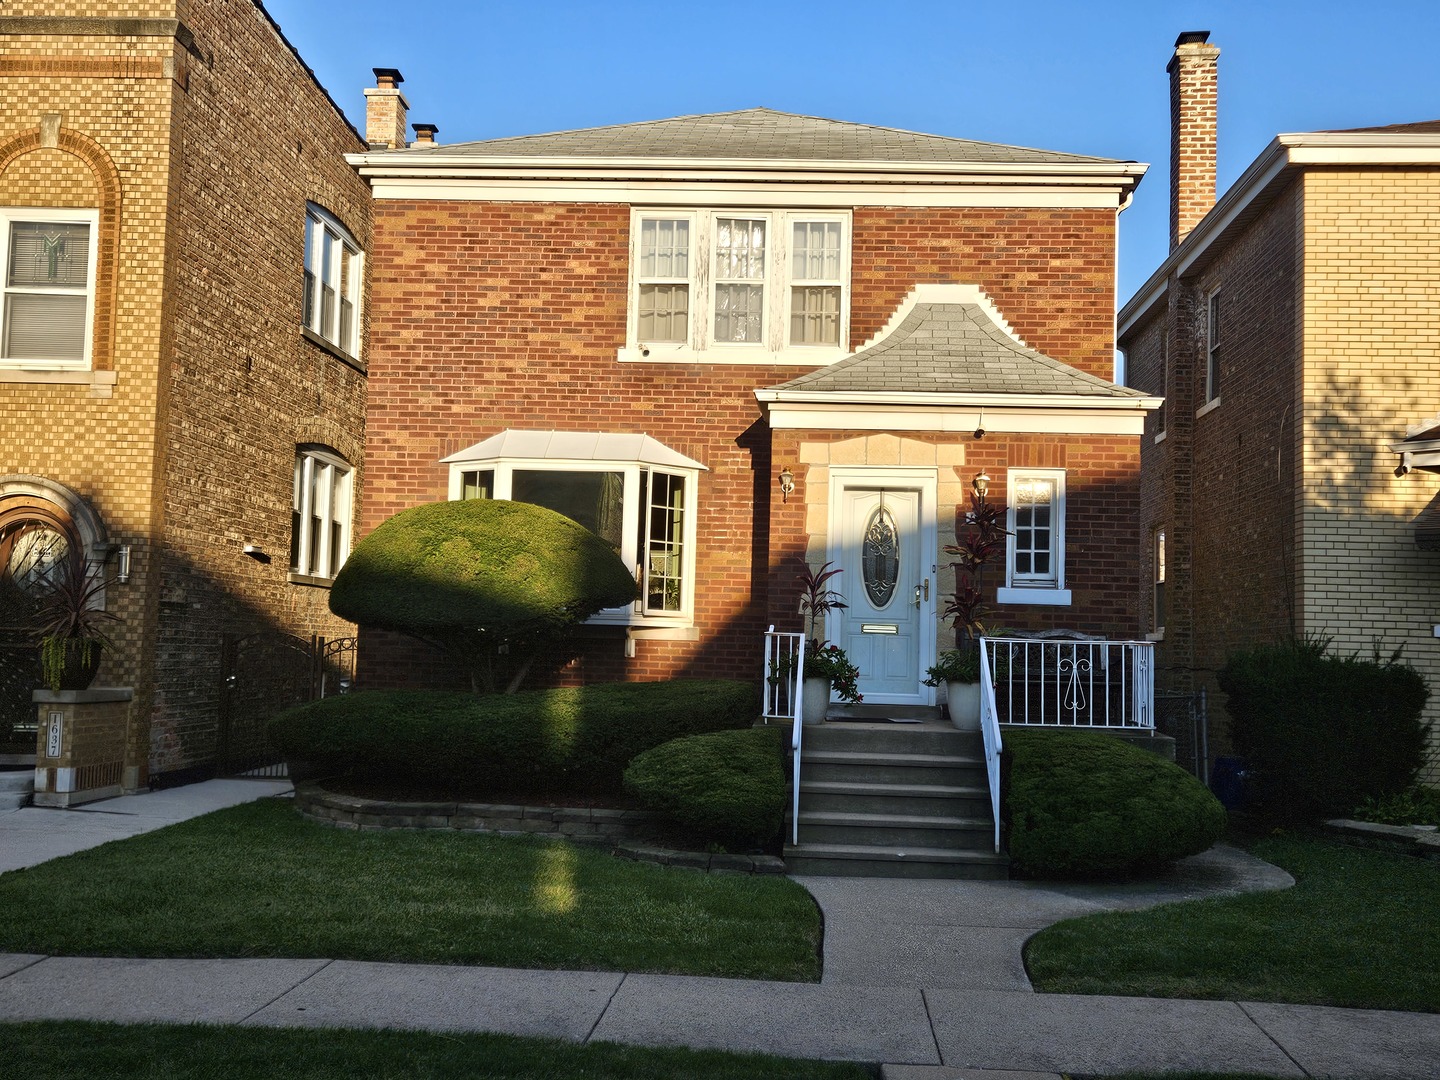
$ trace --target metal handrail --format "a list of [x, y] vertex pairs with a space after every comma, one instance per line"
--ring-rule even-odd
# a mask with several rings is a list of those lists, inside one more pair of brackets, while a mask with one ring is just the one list
[[986, 638], [979, 638], [981, 683], [980, 702], [980, 719], [994, 826], [994, 852], [999, 855], [1001, 848], [1001, 826], [1000, 803], [1001, 792], [1000, 759], [1003, 748], [1003, 742], [999, 726], [992, 667], [988, 654]]
[[[791, 742], [792, 758], [792, 844], [798, 844], [798, 831], [803, 720], [803, 677], [806, 640], [803, 633], [776, 632], [772, 624], [766, 632], [765, 693], [764, 719], [790, 719], [792, 726]], [[787, 670], [791, 677], [788, 682], [774, 675], [777, 670]]]

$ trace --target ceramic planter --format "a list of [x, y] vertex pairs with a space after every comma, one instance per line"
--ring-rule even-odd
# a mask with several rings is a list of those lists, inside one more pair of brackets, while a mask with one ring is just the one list
[[952, 724], [958, 729], [966, 731], [978, 731], [980, 727], [980, 702], [981, 684], [977, 682], [964, 682], [946, 681], [946, 688], [948, 707]]

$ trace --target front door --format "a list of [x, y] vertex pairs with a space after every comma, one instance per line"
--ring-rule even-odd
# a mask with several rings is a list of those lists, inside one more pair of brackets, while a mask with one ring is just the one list
[[831, 616], [836, 622], [833, 636], [860, 670], [859, 687], [866, 704], [929, 704], [933, 693], [922, 684], [929, 654], [927, 631], [933, 636], [931, 594], [934, 590], [933, 533], [926, 525], [923, 488], [850, 483], [840, 490], [838, 532], [840, 548], [836, 562], [843, 569], [837, 585], [849, 607]]

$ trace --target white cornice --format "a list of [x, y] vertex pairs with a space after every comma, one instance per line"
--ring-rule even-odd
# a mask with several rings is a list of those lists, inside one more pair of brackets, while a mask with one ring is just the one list
[[1287, 171], [1306, 167], [1345, 166], [1351, 168], [1409, 166], [1429, 167], [1440, 166], [1440, 134], [1364, 132], [1307, 132], [1278, 134], [1175, 250], [1170, 254], [1120, 310], [1117, 320], [1117, 341], [1148, 317], [1155, 304], [1164, 298], [1172, 275], [1183, 276], [1208, 259], [1212, 247], [1236, 221], [1254, 213]]
[[[1084, 399], [1035, 398], [1036, 404], [1023, 407], [1012, 401], [1007, 409], [994, 409], [990, 400], [1007, 395], [949, 395], [950, 401], [925, 404], [917, 394], [904, 401], [885, 401], [871, 398], [861, 401], [775, 399], [761, 396], [767, 391], [756, 391], [756, 397], [766, 404], [768, 425], [773, 429], [929, 431], [973, 436], [974, 430], [983, 427], [987, 435], [1008, 434], [1120, 435], [1137, 436], [1143, 432], [1145, 409], [1157, 407], [1160, 399], [1133, 399], [1136, 405], [1129, 408], [1091, 404], [1077, 404]], [[945, 395], [927, 395], [936, 399]]]
[[842, 403], [849, 407], [873, 405], [888, 406], [911, 406], [956, 408], [975, 407], [1027, 410], [1060, 408], [1065, 410], [1131, 412], [1142, 412], [1158, 408], [1165, 400], [1161, 397], [1117, 397], [1097, 395], [1033, 394], [1003, 393], [847, 392], [793, 389], [780, 387], [754, 389], [757, 400], [763, 402], [808, 403]]

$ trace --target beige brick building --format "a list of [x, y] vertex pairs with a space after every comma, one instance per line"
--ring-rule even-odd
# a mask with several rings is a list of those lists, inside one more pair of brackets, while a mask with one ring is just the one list
[[1119, 314], [1119, 341], [1127, 356], [1128, 384], [1167, 397], [1164, 411], [1148, 418], [1143, 450], [1144, 579], [1152, 585], [1144, 603], [1163, 675], [1175, 688], [1212, 685], [1231, 649], [1295, 635], [1328, 635], [1342, 651], [1402, 650], [1432, 686], [1430, 718], [1440, 718], [1440, 562], [1426, 530], [1440, 496], [1440, 293], [1440, 122], [1278, 135], [1218, 203], [1214, 200], [1215, 49], [1200, 35], [1181, 35], [1171, 67], [1175, 104], [1173, 220], [1179, 223], [1169, 256]]
[[[347, 550], [363, 449], [366, 252], [370, 234], [370, 196], [342, 156], [367, 147], [257, 2], [22, 0], [4, 5], [0, 18], [0, 257], [5, 260], [0, 335], [0, 556], [11, 579], [40, 573], [62, 540], [125, 579], [106, 588], [105, 605], [118, 616], [118, 649], [106, 658], [98, 684], [133, 689], [133, 697], [90, 775], [106, 792], [205, 773], [216, 755], [222, 637], [278, 630], [301, 636], [351, 632], [329, 615], [326, 585]], [[41, 768], [40, 787], [61, 782]]]

